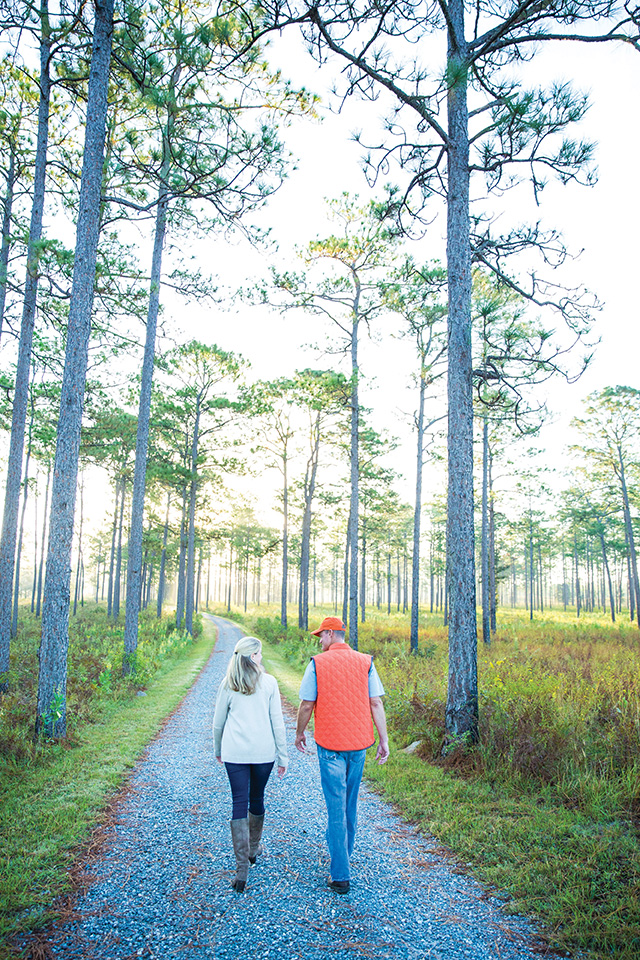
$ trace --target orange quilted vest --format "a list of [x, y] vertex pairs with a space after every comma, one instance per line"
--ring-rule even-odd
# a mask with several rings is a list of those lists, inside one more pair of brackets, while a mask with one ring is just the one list
[[354, 651], [345, 643], [334, 643], [324, 652], [314, 657], [318, 690], [315, 708], [314, 735], [316, 742], [326, 749], [340, 751], [352, 751], [367, 748], [375, 742], [369, 698], [368, 676], [372, 661], [371, 656]]

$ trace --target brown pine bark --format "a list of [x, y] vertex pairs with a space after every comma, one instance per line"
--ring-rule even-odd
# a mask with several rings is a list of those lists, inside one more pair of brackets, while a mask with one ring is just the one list
[[0, 551], [0, 691], [7, 689], [2, 677], [8, 671], [12, 613], [12, 589], [14, 577], [17, 533], [25, 433], [28, 402], [30, 367], [37, 298], [39, 261], [44, 209], [51, 86], [50, 74], [51, 32], [49, 23], [48, 0], [41, 0], [40, 9], [41, 24], [38, 127], [31, 212], [23, 306], [12, 411], [12, 418]]
[[449, 85], [447, 97], [448, 129], [447, 175], [448, 185], [447, 229], [448, 311], [448, 428], [447, 613], [449, 629], [449, 661], [446, 725], [447, 735], [454, 740], [464, 736], [474, 742], [478, 739], [478, 703], [473, 484], [473, 429], [471, 319], [471, 260], [469, 206], [469, 159], [466, 44], [464, 30], [464, 0], [453, 0], [449, 5], [448, 51]]
[[62, 737], [66, 735], [66, 695], [70, 570], [81, 426], [88, 356], [100, 220], [100, 207], [107, 108], [107, 98], [113, 27], [114, 0], [96, 0], [92, 52], [89, 81], [86, 124], [74, 267], [68, 324], [51, 502], [51, 520], [44, 594], [36, 725], [36, 732], [43, 731], [49, 736]]

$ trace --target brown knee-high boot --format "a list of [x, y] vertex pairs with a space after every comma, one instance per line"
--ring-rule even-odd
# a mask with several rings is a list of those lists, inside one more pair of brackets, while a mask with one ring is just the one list
[[260, 842], [263, 830], [264, 819], [264, 815], [254, 815], [249, 811], [248, 815], [249, 831], [249, 851], [248, 856], [250, 864], [255, 864], [257, 857], [264, 852], [264, 848]]
[[246, 884], [249, 866], [249, 822], [248, 818], [230, 820], [231, 831], [234, 851], [236, 862], [236, 878], [231, 884], [237, 892], [243, 892]]

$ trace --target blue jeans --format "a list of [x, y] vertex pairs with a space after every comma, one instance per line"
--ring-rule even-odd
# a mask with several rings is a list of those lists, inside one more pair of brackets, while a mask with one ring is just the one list
[[350, 880], [349, 860], [353, 851], [357, 825], [357, 810], [358, 794], [363, 772], [366, 750], [348, 751], [331, 751], [318, 745], [317, 749], [321, 782], [328, 813], [328, 824], [326, 835], [331, 861], [331, 878], [335, 881], [346, 881]]

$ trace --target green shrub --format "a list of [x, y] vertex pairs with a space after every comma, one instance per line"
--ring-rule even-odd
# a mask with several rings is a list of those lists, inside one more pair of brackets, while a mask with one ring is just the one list
[[[159, 620], [151, 610], [144, 611], [140, 616], [138, 645], [133, 672], [126, 677], [122, 676], [124, 622], [108, 619], [105, 608], [86, 603], [70, 621], [67, 684], [67, 741], [72, 744], [78, 737], [78, 726], [84, 723], [98, 722], [109, 704], [130, 698], [147, 685], [166, 661], [182, 657], [192, 638], [175, 628], [175, 618], [170, 615]], [[20, 610], [18, 635], [12, 643], [7, 693], [0, 702], [0, 766], [10, 758], [23, 762], [43, 761], [48, 754], [46, 739], [34, 742], [33, 735], [37, 698], [38, 668], [38, 649], [40, 641], [40, 622], [25, 607]], [[44, 730], [50, 727], [61, 704], [53, 702], [44, 718]], [[194, 638], [202, 633], [202, 618], [194, 618]]]
[[[367, 610], [367, 623], [359, 625], [359, 650], [373, 654], [386, 691], [385, 706], [393, 746], [388, 764], [377, 766], [372, 751], [367, 763], [368, 775], [407, 817], [450, 848], [462, 862], [473, 867], [482, 880], [504, 891], [514, 913], [536, 913], [543, 922], [548, 946], [595, 958], [616, 957], [633, 960], [640, 955], [639, 879], [640, 875], [640, 648], [637, 624], [608, 624], [602, 615], [576, 616], [555, 611], [531, 622], [523, 611], [499, 610], [499, 630], [489, 646], [478, 645], [480, 743], [444, 738], [448, 667], [447, 631], [438, 616], [421, 616], [418, 657], [409, 652], [409, 617]], [[305, 658], [317, 648], [312, 639], [288, 632], [278, 638], [277, 659], [289, 661], [295, 675]], [[281, 629], [261, 610], [259, 630], [254, 610], [242, 623], [265, 639]], [[405, 755], [401, 749], [417, 739], [422, 744], [413, 755]], [[314, 623], [333, 611], [315, 611]]]
[[256, 621], [255, 632], [257, 636], [272, 644], [279, 644], [284, 637], [285, 633], [281, 621], [279, 617], [258, 617]]

